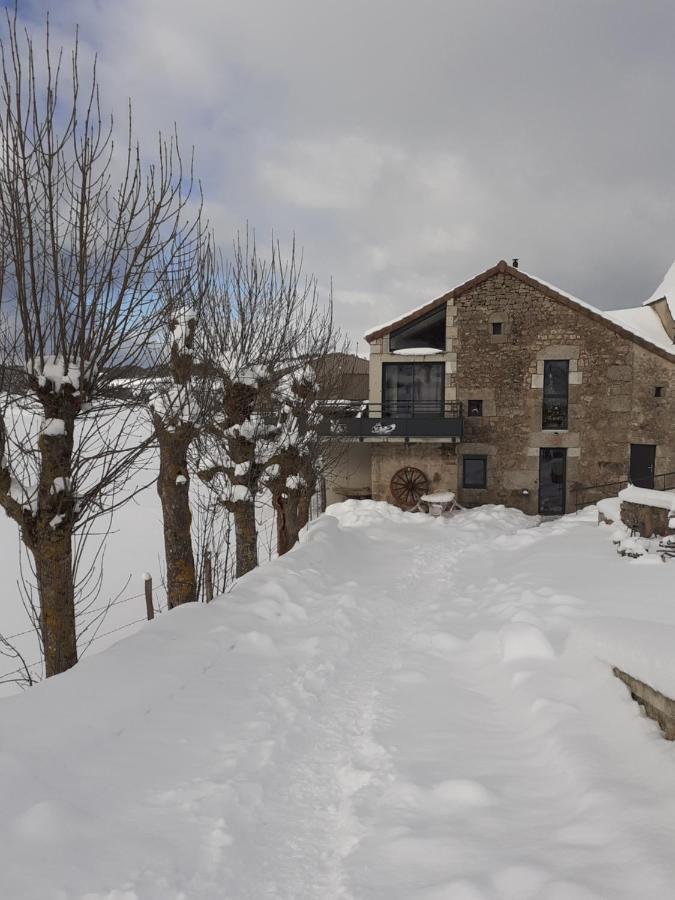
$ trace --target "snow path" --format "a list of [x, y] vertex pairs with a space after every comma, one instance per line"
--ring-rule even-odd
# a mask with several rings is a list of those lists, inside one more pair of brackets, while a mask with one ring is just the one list
[[[593, 788], [594, 777], [556, 734], [557, 718], [579, 715], [573, 670], [549, 679], [548, 692], [565, 700], [514, 693], [511, 680], [524, 682], [548, 664], [555, 653], [540, 628], [579, 604], [575, 598], [502, 585], [489, 575], [491, 554], [525, 547], [547, 536], [526, 528], [509, 540], [501, 532], [476, 548], [472, 531], [449, 551], [446, 534], [438, 532], [443, 546], [405, 548], [383, 584], [395, 589], [395, 601], [382, 585], [382, 570], [378, 568], [380, 614], [342, 661], [304, 735], [303, 748], [267, 790], [264, 817], [244, 843], [255, 845], [255, 858], [245, 858], [236, 878], [240, 897], [317, 898], [406, 897], [451, 898], [588, 898], [604, 896], [609, 882], [613, 897], [635, 897], [644, 887], [644, 866], [649, 844], [632, 825], [617, 827], [625, 812], [621, 802]], [[516, 662], [522, 642], [525, 669], [505, 678], [502, 639], [514, 639]], [[671, 897], [670, 870], [650, 858], [650, 882]], [[373, 587], [360, 582], [343, 585], [348, 592], [373, 597]], [[600, 766], [611, 762], [612, 754], [596, 734]], [[461, 603], [449, 604], [456, 584], [464, 585]], [[553, 608], [552, 618], [531, 612], [542, 605]], [[652, 799], [647, 793], [643, 809], [648, 809]], [[617, 842], [624, 844], [617, 860]]]
[[445, 521], [401, 514], [381, 504], [347, 503], [312, 527], [307, 542], [283, 559], [257, 570], [211, 607], [177, 610], [59, 679], [0, 705], [0, 860], [6, 897], [18, 900], [520, 900], [665, 900], [674, 896], [675, 764], [672, 748], [644, 718], [606, 665], [570, 640], [593, 615], [625, 615], [646, 577], [653, 596], [671, 591], [667, 566], [627, 566], [590, 518], [568, 518], [539, 527], [516, 511], [485, 507]]

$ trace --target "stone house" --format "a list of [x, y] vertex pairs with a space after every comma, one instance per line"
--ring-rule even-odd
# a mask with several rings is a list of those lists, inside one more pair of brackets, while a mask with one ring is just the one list
[[[650, 488], [660, 476], [675, 472], [675, 265], [653, 297], [637, 308], [604, 312], [522, 271], [515, 265], [503, 261], [440, 297], [366, 334], [370, 349], [368, 405], [345, 409], [339, 428], [347, 450], [328, 487], [332, 499], [370, 496], [409, 507], [424, 491], [454, 490], [461, 504], [503, 503], [533, 514], [556, 515], [575, 510], [579, 488], [629, 480]], [[585, 502], [598, 498], [586, 493]]]

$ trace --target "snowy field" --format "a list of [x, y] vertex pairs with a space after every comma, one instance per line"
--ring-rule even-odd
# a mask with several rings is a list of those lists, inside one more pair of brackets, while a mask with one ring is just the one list
[[657, 557], [629, 560], [617, 556], [608, 526], [596, 527], [594, 511], [544, 524], [502, 507], [482, 507], [445, 521], [405, 514], [383, 504], [353, 501], [330, 508], [291, 554], [257, 569], [212, 605], [179, 608], [48, 683], [0, 702], [0, 895], [13, 900], [568, 900], [672, 899], [675, 880], [675, 752], [610, 672], [616, 662], [664, 687], [674, 687], [675, 561], [664, 565]]
[[[146, 619], [143, 573], [152, 574], [155, 609], [164, 610], [166, 606], [164, 550], [161, 507], [154, 482], [115, 511], [111, 524], [108, 516], [101, 517], [87, 545], [81, 569], [86, 572], [89, 563], [99, 551], [101, 540], [105, 541], [105, 549], [96, 566], [96, 578], [101, 567], [100, 591], [78, 610], [78, 646], [81, 657], [98, 653], [140, 628]], [[0, 635], [13, 636], [11, 642], [29, 663], [36, 662], [31, 669], [39, 678], [41, 671], [39, 643], [23, 604], [19, 583], [22, 573], [30, 585], [34, 582], [26, 552], [22, 553], [17, 525], [0, 510], [0, 570], [2, 577], [0, 592]], [[259, 533], [259, 558], [267, 561], [272, 554], [273, 520], [270, 501], [264, 494], [257, 510]], [[0, 655], [0, 699], [23, 690], [10, 677], [19, 664], [15, 657]], [[157, 461], [150, 455], [140, 474], [126, 487], [129, 494], [157, 474]], [[193, 533], [195, 546], [197, 542], [196, 501], [193, 508]]]

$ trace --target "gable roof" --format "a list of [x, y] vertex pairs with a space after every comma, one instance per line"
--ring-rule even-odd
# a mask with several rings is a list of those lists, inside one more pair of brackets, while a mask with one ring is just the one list
[[[622, 336], [629, 339], [669, 360], [675, 360], [675, 348], [659, 321], [659, 326], [663, 332], [664, 341], [656, 340], [654, 329], [640, 328], [641, 333], [631, 327], [630, 317], [619, 315], [627, 311], [604, 312], [572, 295], [501, 260], [497, 264], [454, 288], [445, 294], [385, 324], [377, 326], [366, 333], [365, 340], [370, 342], [409, 323], [452, 299], [456, 299], [498, 274], [507, 274], [535, 289], [549, 298], [581, 313], [593, 320], [600, 322]], [[675, 272], [672, 286], [675, 290]], [[655, 312], [653, 317], [658, 318]]]
[[666, 300], [671, 315], [675, 320], [675, 261], [666, 273], [662, 281], [650, 298], [643, 302], [643, 306], [648, 306], [662, 299]]

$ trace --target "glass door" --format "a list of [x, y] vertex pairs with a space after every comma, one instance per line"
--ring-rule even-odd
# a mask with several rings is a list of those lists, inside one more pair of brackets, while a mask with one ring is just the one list
[[565, 514], [566, 488], [566, 448], [540, 448], [539, 475], [539, 515], [561, 515]]
[[384, 363], [383, 368], [383, 417], [438, 417], [443, 415], [444, 397], [444, 363]]

